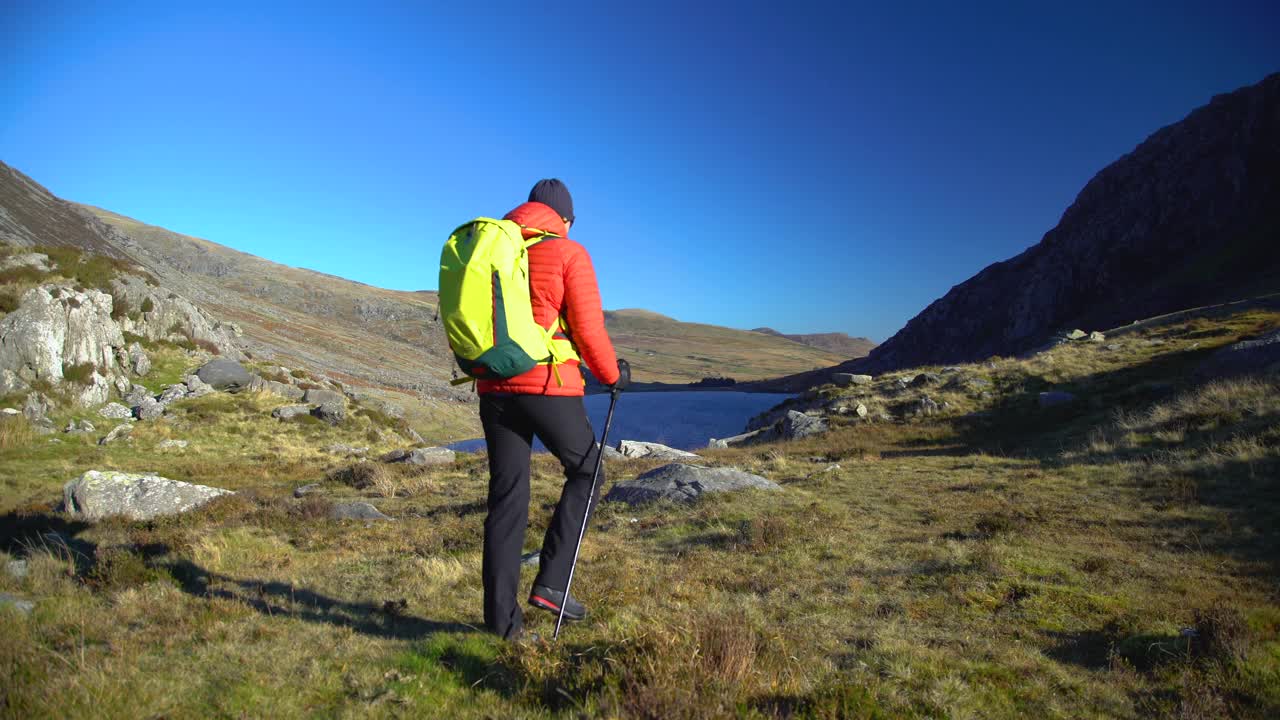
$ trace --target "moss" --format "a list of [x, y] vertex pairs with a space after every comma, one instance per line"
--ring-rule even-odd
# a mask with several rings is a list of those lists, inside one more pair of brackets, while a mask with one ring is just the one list
[[143, 313], [147, 313], [153, 311], [155, 307], [151, 297], [147, 296], [143, 301], [140, 307], [140, 311]]

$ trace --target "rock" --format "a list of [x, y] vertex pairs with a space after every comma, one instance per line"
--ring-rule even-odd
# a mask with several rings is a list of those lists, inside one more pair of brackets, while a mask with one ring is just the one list
[[185, 440], [171, 439], [167, 439], [160, 442], [156, 447], [161, 450], [178, 449], [186, 449], [189, 445], [189, 441]]
[[380, 459], [384, 462], [392, 463], [399, 462], [422, 466], [448, 464], [452, 464], [455, 460], [455, 451], [440, 447], [430, 447], [428, 448], [418, 448], [407, 450], [396, 450], [383, 455]]
[[94, 432], [95, 428], [93, 424], [87, 420], [71, 420], [63, 431], [65, 433], [90, 433]]
[[0, 408], [0, 415], [8, 417], [14, 417], [22, 415], [21, 411], [14, 408]]
[[708, 443], [708, 448], [726, 448], [744, 445], [748, 445], [772, 441], [778, 439], [779, 433], [777, 425], [751, 431], [727, 438], [719, 439], [711, 438]]
[[1234, 343], [1214, 353], [1202, 363], [1196, 371], [1196, 375], [1202, 378], [1220, 378], [1255, 372], [1263, 372], [1276, 368], [1280, 361], [1280, 328], [1254, 338]]
[[125, 345], [121, 328], [111, 317], [112, 296], [96, 290], [77, 291], [54, 285], [31, 288], [22, 296], [17, 309], [0, 319], [0, 370], [7, 370], [17, 379], [27, 383], [42, 379], [57, 386], [64, 381], [63, 368], [89, 365], [95, 368], [89, 384], [75, 389], [73, 393], [78, 401], [99, 404], [106, 401], [117, 376], [125, 372], [116, 361], [116, 349]]
[[1076, 399], [1076, 396], [1070, 393], [1062, 391], [1047, 391], [1039, 393], [1038, 400], [1040, 408], [1046, 408], [1073, 403]]
[[198, 375], [193, 374], [184, 377], [184, 383], [187, 388], [187, 396], [192, 398], [199, 397], [215, 392], [214, 388], [200, 379]]
[[336, 404], [340, 406], [345, 406], [345, 400], [344, 396], [337, 392], [329, 390], [317, 389], [312, 388], [305, 391], [303, 401], [310, 404], [324, 405], [327, 404]]
[[868, 408], [862, 403], [858, 403], [855, 408], [854, 411], [857, 416], [862, 419], [866, 419], [869, 413]]
[[895, 379], [893, 384], [893, 388], [899, 391], [906, 390], [910, 386], [910, 382], [915, 379], [913, 377], [909, 379], [904, 377], [900, 377]]
[[521, 558], [521, 565], [525, 567], [538, 567], [540, 564], [540, 551], [536, 550], [525, 554]]
[[199, 379], [216, 390], [231, 392], [237, 392], [248, 387], [252, 379], [251, 375], [239, 362], [223, 357], [216, 357], [197, 370], [196, 374]]
[[365, 502], [348, 502], [334, 505], [329, 516], [334, 519], [350, 520], [391, 520], [394, 519], [382, 513], [369, 503]]
[[833, 373], [832, 378], [833, 382], [839, 386], [846, 387], [853, 385], [869, 385], [873, 380], [872, 376], [848, 373]]
[[1114, 352], [1122, 349], [1122, 345], [1119, 343], [1111, 343], [1104, 346], [1105, 350]]
[[28, 575], [29, 569], [27, 560], [23, 559], [15, 559], [7, 562], [5, 566], [6, 573], [11, 577], [15, 579], [23, 579]]
[[34, 602], [6, 593], [0, 592], [0, 609], [6, 609], [10, 608], [23, 615], [28, 615], [34, 610], [35, 606]]
[[0, 258], [0, 271], [28, 267], [42, 273], [49, 273], [52, 269], [48, 255], [31, 252], [27, 253], [14, 254]]
[[310, 483], [297, 487], [293, 492], [293, 496], [296, 498], [301, 498], [309, 494], [319, 491], [322, 487], [321, 483]]
[[175, 293], [149, 286], [142, 278], [130, 275], [120, 275], [111, 281], [111, 295], [123, 298], [131, 308], [140, 309], [150, 300], [150, 311], [119, 319], [123, 330], [153, 340], [189, 340], [205, 346], [212, 346], [223, 356], [233, 361], [243, 357], [229, 323], [216, 322], [189, 301]]
[[618, 445], [617, 449], [625, 458], [644, 458], [666, 460], [675, 460], [699, 457], [694, 453], [681, 450], [657, 443], [627, 440], [621, 440]]
[[828, 428], [826, 420], [790, 410], [781, 422], [780, 435], [784, 440], [795, 440], [826, 432]]
[[135, 342], [128, 347], [128, 358], [130, 367], [134, 373], [139, 376], [145, 376], [151, 371], [151, 361], [139, 343]]
[[143, 399], [137, 407], [133, 408], [134, 417], [140, 420], [152, 420], [160, 417], [165, 411], [165, 405], [153, 398], [148, 397]]
[[604, 456], [605, 460], [624, 460], [628, 458], [612, 447], [606, 445], [604, 448]]
[[29, 389], [29, 384], [15, 373], [7, 368], [0, 368], [0, 396], [11, 394], [15, 394]]
[[1087, 338], [1089, 342], [1100, 343], [1105, 342], [1106, 338], [1105, 334], [1101, 332], [1097, 331], [1093, 331], [1089, 333], [1088, 338]]
[[22, 413], [31, 423], [36, 423], [46, 419], [48, 413], [53, 409], [53, 405], [49, 398], [42, 393], [36, 392], [32, 392], [26, 397], [22, 411]]
[[931, 398], [927, 396], [922, 396], [916, 403], [912, 414], [920, 416], [931, 416], [940, 411], [939, 405]]
[[311, 410], [311, 415], [331, 425], [335, 426], [342, 423], [345, 419], [345, 407], [342, 403], [327, 402]]
[[177, 400], [185, 398], [188, 393], [188, 387], [184, 384], [175, 384], [166, 387], [156, 399], [159, 404], [166, 405]]
[[962, 372], [963, 368], [956, 366], [947, 366], [940, 369], [941, 374], [947, 375], [956, 374]]
[[272, 393], [293, 401], [303, 401], [306, 393], [301, 389], [290, 384], [268, 380], [263, 380], [261, 390]]
[[424, 438], [415, 430], [411, 428], [407, 428], [404, 433], [409, 440], [415, 444], [421, 444], [425, 443]]
[[289, 405], [276, 408], [272, 412], [272, 417], [282, 420], [290, 420], [298, 416], [310, 414], [312, 408], [307, 405], [298, 404], [296, 405]]
[[1086, 338], [1087, 334], [1083, 331], [1079, 329], [1074, 329], [1061, 335], [1068, 340], [1078, 340]]
[[344, 444], [332, 444], [325, 447], [325, 451], [330, 453], [355, 457], [363, 457], [368, 451], [369, 447], [355, 447]]
[[921, 373], [910, 381], [909, 386], [915, 388], [934, 386], [941, 384], [942, 380], [939, 375], [932, 373]]
[[227, 490], [172, 480], [155, 475], [91, 470], [64, 485], [63, 511], [90, 521], [113, 516], [123, 516], [133, 520], [144, 520], [186, 512], [198, 507], [219, 496], [233, 494]]
[[360, 391], [349, 393], [349, 397], [354, 401], [365, 407], [375, 410], [391, 418], [399, 420], [404, 418], [404, 407], [391, 402], [383, 400], [369, 393]]
[[133, 426], [129, 424], [123, 424], [115, 427], [105, 436], [99, 440], [98, 444], [104, 446], [130, 434], [133, 430]]
[[782, 490], [779, 486], [762, 477], [732, 468], [711, 468], [680, 463], [675, 463], [657, 468], [630, 480], [616, 483], [605, 498], [605, 501], [624, 502], [632, 506], [664, 499], [683, 502], [694, 501], [704, 493], [733, 491], [754, 488], [773, 490]]
[[122, 397], [122, 401], [130, 408], [136, 407], [149, 398], [154, 397], [150, 390], [143, 385], [133, 384], [128, 392]]

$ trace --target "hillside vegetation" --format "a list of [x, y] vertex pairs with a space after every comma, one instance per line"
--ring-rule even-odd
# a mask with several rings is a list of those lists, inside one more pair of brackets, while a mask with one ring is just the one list
[[[912, 417], [898, 411], [918, 392], [885, 375], [870, 386], [816, 388], [808, 398], [866, 404], [871, 422], [834, 415], [830, 432], [804, 440], [700, 453], [708, 463], [749, 469], [783, 485], [783, 492], [713, 495], [691, 505], [602, 505], [586, 542], [574, 587], [593, 615], [565, 631], [559, 644], [507, 644], [480, 632], [480, 551], [487, 469], [482, 454], [434, 469], [360, 463], [321, 449], [333, 443], [378, 445], [365, 420], [339, 427], [264, 419], [265, 399], [250, 392], [176, 401], [166, 420], [138, 425], [131, 442], [100, 446], [81, 436], [35, 437], [20, 418], [0, 420], [0, 530], [8, 559], [25, 561], [26, 573], [0, 572], [0, 591], [36, 601], [30, 616], [0, 608], [0, 710], [7, 717], [777, 717], [1275, 717], [1280, 711], [1280, 527], [1280, 380], [1274, 372], [1208, 381], [1193, 372], [1218, 347], [1280, 326], [1280, 312], [1254, 309], [1221, 319], [1188, 319], [1135, 332], [1110, 343], [1069, 343], [1027, 360], [997, 359], [949, 371], [968, 382], [929, 389], [940, 410]], [[79, 522], [53, 509], [64, 482], [91, 467], [143, 470], [239, 491], [183, 516], [148, 522]], [[538, 456], [527, 548], [536, 547], [560, 485], [554, 460]], [[396, 520], [364, 523], [327, 520], [333, 502], [368, 500]], [[611, 462], [610, 482], [628, 478], [658, 463]], [[1072, 391], [1078, 401], [1042, 408], [1041, 391]], [[548, 636], [555, 618], [528, 611], [530, 629]], [[293, 488], [315, 481], [322, 491], [295, 500]], [[191, 440], [183, 452], [160, 449], [172, 437]]]

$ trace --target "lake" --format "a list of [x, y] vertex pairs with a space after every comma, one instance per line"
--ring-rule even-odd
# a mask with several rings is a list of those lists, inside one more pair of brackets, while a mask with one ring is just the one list
[[[750, 418], [793, 396], [788, 394], [721, 391], [622, 392], [617, 404], [608, 440], [609, 445], [616, 446], [619, 440], [636, 440], [661, 443], [678, 449], [693, 450], [706, 447], [710, 438], [722, 438], [740, 434]], [[604, 425], [610, 398], [608, 394], [588, 395], [585, 400], [589, 418], [598, 437]], [[455, 450], [473, 452], [484, 448], [484, 439], [474, 439], [453, 443], [447, 446]], [[540, 443], [535, 442], [536, 450], [545, 450]]]

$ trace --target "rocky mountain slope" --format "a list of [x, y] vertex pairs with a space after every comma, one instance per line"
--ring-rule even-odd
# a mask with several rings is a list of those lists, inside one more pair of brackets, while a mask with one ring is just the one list
[[853, 337], [845, 333], [834, 332], [830, 333], [784, 334], [767, 326], [751, 330], [754, 332], [781, 337], [804, 345], [821, 349], [838, 354], [850, 359], [864, 357], [876, 347], [876, 343], [865, 337]]
[[1280, 73], [1251, 86], [1218, 97], [1177, 123], [1161, 129], [1132, 151], [1098, 173], [1040, 242], [1014, 258], [991, 265], [933, 303], [857, 365], [860, 369], [875, 372], [910, 366], [952, 363], [1019, 353], [1044, 343], [1053, 332], [1069, 328], [1100, 329], [1167, 312], [1280, 290]]

